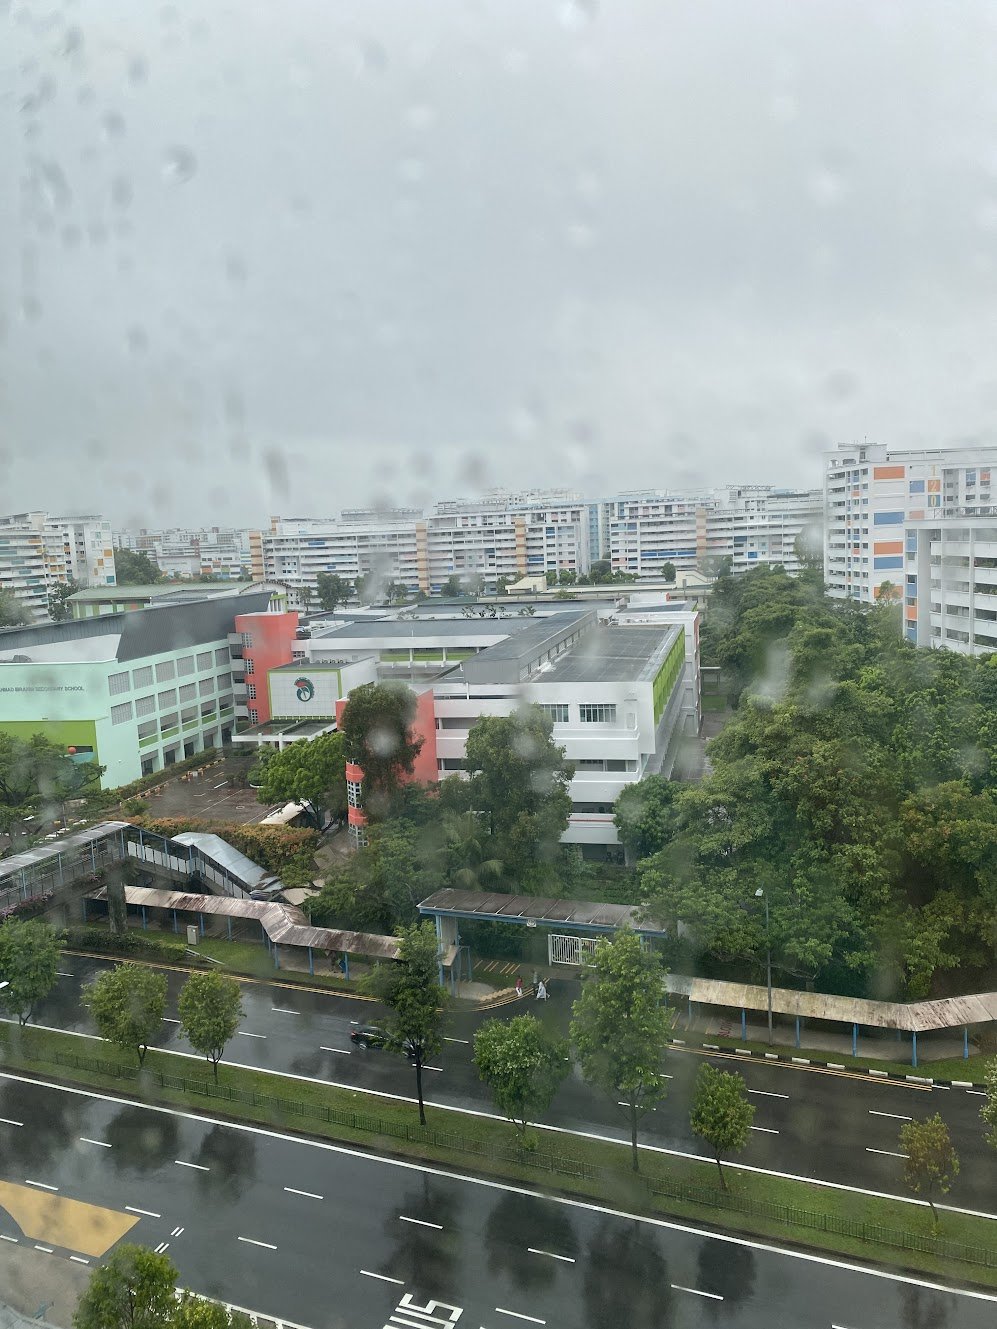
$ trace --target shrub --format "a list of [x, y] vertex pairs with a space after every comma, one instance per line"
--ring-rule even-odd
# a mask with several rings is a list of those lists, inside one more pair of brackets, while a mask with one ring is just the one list
[[137, 817], [146, 813], [150, 806], [147, 800], [144, 800], [138, 797], [131, 797], [124, 800], [121, 805], [123, 811], [129, 816]]
[[100, 928], [83, 926], [67, 928], [65, 935], [65, 946], [69, 948], [108, 954], [133, 956], [138, 958], [159, 959], [175, 962], [183, 959], [186, 949], [185, 942], [150, 937], [141, 932], [132, 930], [119, 934], [113, 934]]
[[[320, 841], [319, 833], [313, 829], [233, 823], [185, 818], [139, 818], [134, 819], [142, 828], [171, 839], [185, 832], [213, 833], [219, 835], [235, 848], [267, 871], [279, 876], [285, 868], [301, 855], [298, 863], [305, 863], [304, 854], [311, 856]], [[308, 868], [308, 880], [315, 874]]]
[[10, 918], [16, 918], [22, 920], [28, 920], [39, 916], [45, 912], [52, 903], [54, 898], [54, 894], [50, 892], [45, 894], [21, 901], [0, 910], [0, 923]]

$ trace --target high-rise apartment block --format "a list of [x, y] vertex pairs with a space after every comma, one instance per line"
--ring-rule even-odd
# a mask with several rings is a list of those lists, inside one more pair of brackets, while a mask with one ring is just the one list
[[974, 515], [991, 511], [991, 474], [997, 475], [997, 449], [985, 448], [907, 450], [867, 444], [841, 447], [827, 457], [825, 475], [824, 574], [828, 595], [872, 604], [888, 585], [890, 597], [900, 598], [905, 575], [905, 524], [965, 514]]
[[241, 580], [250, 577], [252, 560], [251, 533], [244, 529], [211, 527], [207, 528], [176, 528], [115, 533], [114, 546], [149, 555], [164, 575], [170, 577], [193, 577], [210, 575], [227, 579]]
[[49, 593], [55, 586], [74, 581], [85, 587], [114, 586], [116, 578], [110, 523], [99, 516], [60, 517], [40, 511], [0, 516], [0, 589], [10, 592], [34, 620], [47, 618]]

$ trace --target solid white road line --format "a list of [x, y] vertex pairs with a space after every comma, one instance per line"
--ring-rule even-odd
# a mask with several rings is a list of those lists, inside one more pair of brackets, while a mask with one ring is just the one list
[[158, 1219], [163, 1216], [159, 1213], [146, 1210], [128, 1205], [124, 1206], [126, 1211], [140, 1215]]
[[379, 1273], [361, 1269], [360, 1272], [362, 1275], [393, 1284], [404, 1286], [404, 1280], [395, 1278]]
[[100, 1141], [86, 1137], [79, 1137], [79, 1141], [90, 1144], [110, 1149], [112, 1147], [110, 1143]]
[[319, 1194], [305, 1191], [290, 1187], [284, 1186], [284, 1191], [289, 1193], [308, 1198], [319, 1200], [323, 1200], [324, 1196]]
[[713, 1300], [723, 1301], [724, 1297], [720, 1294], [716, 1294], [693, 1288], [680, 1285], [671, 1284], [671, 1289], [682, 1291]]
[[747, 1092], [751, 1094], [783, 1099], [789, 1099], [790, 1095], [771, 1091], [767, 1091], [756, 1089], [748, 1089]]
[[351, 1051], [347, 1050], [320, 1045], [320, 1049], [328, 1052], [341, 1054], [342, 1055], [351, 1055]]
[[[571, 1199], [504, 1182], [497, 1182], [423, 1163], [416, 1163], [381, 1155], [372, 1155], [355, 1147], [296, 1136], [270, 1128], [215, 1118], [210, 1115], [150, 1104], [121, 1095], [112, 1095], [0, 1070], [0, 1078], [80, 1098], [133, 1107], [156, 1114], [224, 1128], [247, 1135], [278, 1140], [304, 1148], [353, 1158], [373, 1166], [385, 1166], [464, 1183], [484, 1189], [534, 1198], [539, 1194], [549, 1203], [608, 1216], [669, 1231], [678, 1231], [697, 1237], [818, 1265], [841, 1269], [864, 1276], [997, 1305], [997, 1294], [962, 1287], [957, 1288], [928, 1280], [766, 1242], [690, 1226], [680, 1222], [646, 1216], [588, 1201]], [[928, 1207], [926, 1201], [914, 1201], [907, 1197], [817, 1181], [811, 1178], [795, 1178], [833, 1189], [841, 1189]], [[937, 1205], [949, 1212], [956, 1212], [997, 1220], [995, 1213]], [[762, 1168], [741, 1169], [766, 1174]], [[766, 1173], [783, 1177], [790, 1174]]]
[[767, 1128], [759, 1126], [751, 1126], [750, 1129], [757, 1132], [773, 1134], [780, 1134], [779, 1130], [772, 1128]]
[[869, 1114], [908, 1122], [914, 1120], [911, 1116], [869, 1109]]
[[442, 1072], [444, 1068], [430, 1065], [423, 1065], [422, 1070], [427, 1071]]
[[191, 1169], [199, 1170], [207, 1172], [211, 1169], [207, 1166], [180, 1160], [174, 1160], [176, 1165], [182, 1166]]
[[564, 1255], [535, 1248], [527, 1248], [529, 1253], [541, 1255], [561, 1261], [574, 1264], [576, 1261], [574, 1257], [568, 1257]]
[[16, 1120], [0, 1117], [0, 1122], [17, 1127], [23, 1127], [24, 1123]]
[[278, 1246], [272, 1244], [248, 1238], [238, 1235], [237, 1240], [244, 1243], [253, 1245], [258, 1247], [276, 1251]]
[[909, 1156], [903, 1153], [887, 1150], [878, 1149], [867, 1147], [865, 1151], [883, 1155], [890, 1156], [903, 1159], [907, 1159]]
[[25, 1179], [25, 1184], [32, 1186], [51, 1192], [57, 1192], [59, 1188], [58, 1187], [49, 1185], [28, 1179]]
[[499, 1307], [495, 1307], [496, 1313], [501, 1313], [518, 1319], [537, 1324], [546, 1325], [546, 1320], [522, 1313]]
[[252, 1033], [245, 1031], [236, 1031], [241, 1036], [243, 1036], [258, 1039], [266, 1039], [268, 1035], [262, 1034]]
[[971, 1094], [977, 1096], [987, 1096], [986, 1091], [973, 1089], [965, 1090], [966, 1093]]
[[412, 1224], [443, 1231], [443, 1225], [437, 1223], [421, 1220], [403, 1215], [399, 1215], [399, 1220]]

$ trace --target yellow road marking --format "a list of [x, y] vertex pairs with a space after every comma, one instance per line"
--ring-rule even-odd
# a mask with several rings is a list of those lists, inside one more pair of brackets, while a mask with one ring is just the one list
[[42, 1192], [16, 1183], [0, 1181], [0, 1206], [8, 1212], [26, 1237], [94, 1257], [100, 1258], [139, 1221], [136, 1216], [65, 1197]]

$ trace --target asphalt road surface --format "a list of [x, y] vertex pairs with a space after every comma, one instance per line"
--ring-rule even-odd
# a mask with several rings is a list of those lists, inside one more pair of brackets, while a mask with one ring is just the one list
[[[735, 1060], [757, 1108], [751, 1143], [739, 1159], [746, 1165], [896, 1194], [904, 1194], [898, 1133], [905, 1120], [942, 1113], [961, 1159], [961, 1172], [946, 1201], [953, 1206], [997, 1212], [997, 1163], [978, 1113], [984, 1098], [968, 1090], [917, 1087], [898, 1082], [879, 1082], [863, 1076]], [[226, 1061], [409, 1098], [415, 1093], [414, 1074], [403, 1058], [381, 1050], [360, 1050], [350, 1043], [350, 1032], [358, 1023], [377, 1022], [378, 1008], [366, 1000], [248, 982], [243, 987], [244, 1021], [226, 1051]], [[484, 1019], [533, 1010], [560, 1027], [566, 1027], [573, 984], [556, 984], [552, 1000], [542, 1005], [526, 999], [491, 1012], [456, 1012], [449, 1018], [443, 1052], [424, 1076], [429, 1103], [492, 1112], [492, 1103], [473, 1068], [471, 1039]], [[670, 1052], [666, 1066], [672, 1077], [668, 1097], [642, 1121], [641, 1142], [703, 1156], [703, 1145], [688, 1128], [692, 1083], [703, 1058], [692, 1052]], [[575, 1069], [559, 1092], [545, 1121], [563, 1128], [628, 1139], [627, 1127], [620, 1109], [587, 1086]], [[56, 989], [34, 1014], [38, 1024], [92, 1034], [94, 1028], [80, 1001], [81, 984], [112, 962], [64, 955]], [[179, 1035], [175, 1004], [184, 976], [171, 972], [168, 1011], [158, 1046], [177, 1051], [192, 1051]], [[729, 1057], [714, 1064], [733, 1065]]]
[[33, 1229], [29, 1234], [0, 1208], [0, 1236], [36, 1245], [54, 1260], [74, 1256], [72, 1227], [46, 1232], [47, 1213], [83, 1203], [117, 1223], [135, 1221], [126, 1238], [166, 1251], [191, 1290], [309, 1329], [425, 1329], [456, 1324], [462, 1328], [639, 1329], [733, 1326], [743, 1329], [991, 1329], [997, 1319], [997, 1297], [954, 1291], [840, 1263], [533, 1194], [354, 1152], [0, 1075], [0, 1182]]

